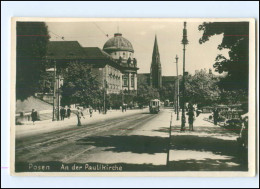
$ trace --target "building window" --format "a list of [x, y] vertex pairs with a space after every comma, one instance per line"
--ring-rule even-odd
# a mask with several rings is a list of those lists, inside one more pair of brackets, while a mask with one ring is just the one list
[[127, 87], [128, 85], [128, 77], [125, 75], [123, 75], [123, 87]]
[[131, 75], [131, 87], [135, 88], [134, 87], [134, 81], [135, 83], [134, 79], [134, 75]]

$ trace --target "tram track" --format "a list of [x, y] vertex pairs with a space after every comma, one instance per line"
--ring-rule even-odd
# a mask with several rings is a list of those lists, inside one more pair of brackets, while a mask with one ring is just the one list
[[[152, 119], [156, 115], [150, 115], [140, 114], [136, 119], [136, 115], [127, 117], [127, 119], [119, 120], [117, 119], [108, 121], [108, 123], [99, 124], [94, 126], [88, 127], [90, 126], [83, 126], [78, 129], [73, 130], [65, 132], [65, 135], [59, 137], [54, 139], [50, 139], [48, 138], [53, 138], [54, 133], [56, 132], [51, 132], [52, 136], [50, 136], [46, 139], [42, 138], [41, 140], [33, 141], [31, 141], [32, 145], [25, 145], [27, 146], [22, 145], [21, 147], [17, 148], [16, 149], [16, 153], [17, 157], [21, 155], [22, 156], [26, 156], [27, 158], [32, 159], [35, 155], [35, 151], [37, 151], [37, 156], [38, 156], [52, 150], [62, 148], [62, 146], [66, 146], [66, 144], [74, 142], [80, 138], [98, 134], [109, 134], [111, 130], [112, 134], [121, 134], [125, 133], [130, 130], [148, 120], [148, 119]], [[64, 134], [64, 132], [60, 133], [58, 134]], [[43, 140], [47, 140], [48, 141], [43, 141]], [[124, 128], [121, 127], [123, 126]], [[20, 158], [23, 159], [22, 157]]]

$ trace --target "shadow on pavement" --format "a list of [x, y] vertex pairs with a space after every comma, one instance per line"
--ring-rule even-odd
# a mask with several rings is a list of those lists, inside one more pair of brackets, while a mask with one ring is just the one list
[[[187, 170], [193, 169], [198, 170], [203, 169], [212, 170], [217, 168], [217, 170], [228, 170], [232, 169], [243, 170], [247, 170], [248, 160], [248, 154], [247, 150], [242, 149], [238, 144], [236, 140], [227, 140], [211, 137], [204, 137], [192, 135], [176, 135], [172, 137], [171, 142], [172, 146], [171, 147], [172, 150], [186, 150], [200, 152], [211, 152], [214, 154], [219, 155], [224, 157], [228, 157], [228, 159], [209, 159], [205, 158], [204, 160], [199, 160], [193, 159], [192, 152], [191, 152], [189, 157], [184, 160], [180, 160], [176, 161], [174, 167], [177, 169], [182, 169], [182, 171], [185, 167], [189, 168]], [[231, 166], [231, 164], [237, 164], [237, 166]], [[184, 166], [188, 164], [190, 166]], [[179, 168], [175, 166], [179, 166]], [[173, 155], [174, 157], [174, 152]]]
[[172, 144], [176, 150], [185, 150], [206, 151], [210, 151], [216, 154], [218, 154], [232, 156], [238, 155], [240, 149], [236, 141], [232, 140], [226, 140], [217, 138], [191, 135], [176, 135], [171, 137]]
[[151, 154], [160, 153], [167, 153], [168, 146], [169, 142], [169, 138], [158, 137], [146, 136], [136, 135], [120, 136], [116, 136], [110, 135], [112, 136], [106, 136], [88, 137], [77, 140], [76, 143], [78, 145], [90, 145], [98, 147], [102, 147], [109, 148], [104, 151], [123, 152], [129, 152], [142, 154], [143, 153]]
[[[204, 127], [198, 126], [199, 127], [194, 126], [194, 135], [196, 135], [196, 133], [200, 133], [218, 136], [231, 137], [238, 137], [238, 133], [237, 135], [234, 131], [239, 130], [240, 133], [240, 129], [232, 129], [220, 127], [210, 127], [202, 126]], [[160, 129], [154, 130], [152, 131], [156, 132], [169, 133], [170, 128], [168, 127], [161, 127]], [[175, 126], [170, 129], [172, 129], [172, 133], [173, 135], [175, 131], [176, 132], [180, 131], [180, 126], [177, 127]], [[188, 127], [186, 127], [186, 131], [188, 131]]]
[[191, 159], [175, 161], [171, 161], [169, 164], [170, 169], [174, 171], [248, 171], [247, 166], [239, 164], [231, 163], [237, 160], [231, 159], [226, 160], [220, 159], [213, 159], [207, 158], [203, 160]]
[[[185, 135], [185, 133], [182, 135], [178, 135], [172, 136], [171, 141], [171, 151], [173, 150], [172, 156], [174, 156], [174, 153], [179, 150], [178, 154], [182, 150], [190, 152], [188, 157], [184, 157], [184, 159], [176, 160], [170, 162], [170, 170], [175, 171], [179, 171], [180, 170], [184, 171], [189, 170], [199, 171], [203, 170], [214, 171], [226, 171], [235, 170], [246, 171], [248, 163], [247, 162], [247, 151], [241, 149], [235, 140], [227, 140], [211, 137], [200, 136], [192, 135]], [[91, 145], [97, 147], [105, 148], [104, 151], [110, 151], [119, 153], [122, 152], [130, 152], [140, 154], [168, 153], [169, 138], [150, 136], [132, 135], [128, 136], [106, 136], [88, 137], [77, 140], [76, 143], [78, 145]], [[194, 158], [192, 151], [195, 155], [198, 152], [210, 152], [218, 156], [211, 158], [207, 158], [199, 157], [198, 159]]]

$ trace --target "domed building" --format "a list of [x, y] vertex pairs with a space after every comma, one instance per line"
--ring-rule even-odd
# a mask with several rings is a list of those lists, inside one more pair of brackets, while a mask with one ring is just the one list
[[126, 91], [130, 91], [137, 90], [137, 70], [140, 68], [137, 68], [137, 61], [134, 57], [134, 50], [132, 45], [130, 41], [123, 37], [121, 33], [115, 33], [113, 37], [108, 40], [104, 45], [102, 50], [109, 54], [112, 58], [114, 60], [120, 65], [121, 69], [122, 77], [121, 75], [122, 90]]
[[90, 65], [92, 74], [96, 79], [102, 89], [106, 87], [107, 94], [118, 94], [122, 92], [137, 91], [137, 70], [140, 68], [137, 68], [137, 61], [134, 57], [134, 50], [132, 45], [130, 41], [123, 37], [121, 33], [115, 33], [114, 36], [106, 41], [102, 50], [98, 47], [82, 47], [78, 41], [52, 41], [48, 43], [48, 53], [47, 59], [51, 60], [55, 59], [55, 61], [61, 65], [65, 66], [74, 61], [79, 62]]

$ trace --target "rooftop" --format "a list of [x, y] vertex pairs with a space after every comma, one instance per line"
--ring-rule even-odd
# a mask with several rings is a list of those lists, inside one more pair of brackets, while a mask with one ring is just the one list
[[107, 52], [122, 51], [127, 51], [134, 52], [134, 51], [133, 47], [130, 41], [123, 37], [121, 33], [116, 33], [115, 32], [114, 37], [110, 38], [105, 44], [104, 43], [103, 50]]
[[74, 58], [81, 59], [85, 58], [85, 54], [84, 50], [80, 44], [79, 45], [78, 41], [50, 41], [47, 46], [47, 58], [62, 59], [70, 59]]

